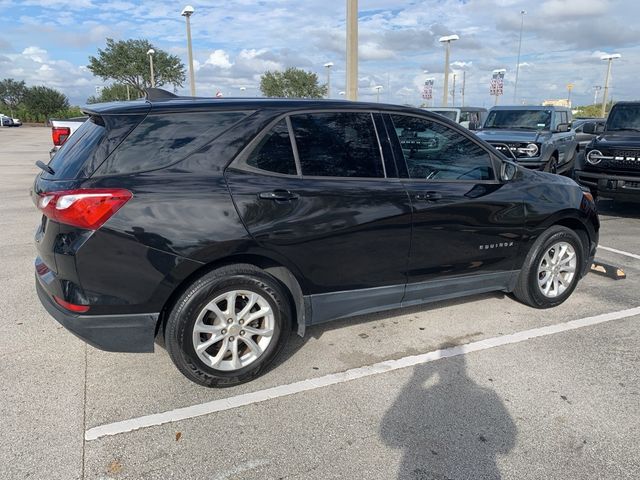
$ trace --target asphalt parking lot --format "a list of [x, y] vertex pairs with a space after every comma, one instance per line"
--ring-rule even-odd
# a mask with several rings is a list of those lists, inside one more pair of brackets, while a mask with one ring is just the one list
[[481, 295], [455, 301], [364, 316], [309, 329], [304, 340], [294, 336], [274, 369], [254, 382], [230, 389], [210, 390], [192, 384], [177, 372], [163, 349], [151, 354], [110, 354], [89, 347], [58, 325], [41, 307], [34, 292], [32, 234], [40, 217], [27, 194], [40, 160], [47, 161], [51, 140], [48, 128], [0, 129], [0, 258], [0, 378], [1, 384], [0, 479], [272, 479], [313, 478], [458, 480], [463, 479], [637, 479], [640, 471], [640, 206], [601, 201], [601, 246], [597, 258], [624, 268], [628, 278], [619, 282], [590, 273], [567, 302], [554, 310], [539, 311], [524, 306], [502, 294]]

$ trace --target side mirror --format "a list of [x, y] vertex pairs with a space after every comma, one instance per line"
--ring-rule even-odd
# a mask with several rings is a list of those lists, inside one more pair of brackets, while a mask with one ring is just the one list
[[582, 129], [583, 133], [595, 135], [593, 134], [596, 134], [596, 126], [595, 122], [589, 122], [584, 124]]
[[515, 176], [517, 172], [517, 167], [514, 163], [508, 162], [503, 162], [501, 168], [500, 176], [502, 181], [506, 182], [512, 180]]
[[570, 130], [570, 124], [566, 123], [559, 123], [556, 128], [556, 132], [560, 133], [569, 132]]

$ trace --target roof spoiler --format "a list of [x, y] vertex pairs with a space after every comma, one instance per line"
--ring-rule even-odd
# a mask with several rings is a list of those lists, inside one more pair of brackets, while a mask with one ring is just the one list
[[148, 101], [152, 101], [172, 99], [179, 98], [179, 96], [166, 90], [158, 88], [149, 88], [145, 90], [145, 97]]

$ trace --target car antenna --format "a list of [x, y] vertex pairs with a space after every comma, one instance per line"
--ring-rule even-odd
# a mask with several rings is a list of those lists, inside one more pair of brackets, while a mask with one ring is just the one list
[[55, 172], [50, 166], [39, 160], [35, 163], [40, 169], [41, 169], [47, 173], [48, 173], [51, 175], [55, 175]]

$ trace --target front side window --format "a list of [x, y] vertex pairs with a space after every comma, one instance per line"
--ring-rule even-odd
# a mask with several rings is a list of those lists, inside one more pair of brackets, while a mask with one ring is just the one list
[[435, 180], [494, 180], [493, 166], [489, 154], [480, 146], [455, 130], [441, 124], [421, 118], [401, 115], [391, 115], [395, 130], [397, 134], [407, 166], [410, 178], [414, 179]]
[[291, 142], [287, 125], [284, 119], [279, 122], [263, 137], [247, 159], [246, 164], [250, 166], [258, 169], [281, 174], [296, 175], [296, 167]]
[[359, 113], [338, 112], [334, 113], [315, 113], [290, 116], [303, 176], [359, 177], [380, 178], [385, 177], [380, 150], [371, 113]]

